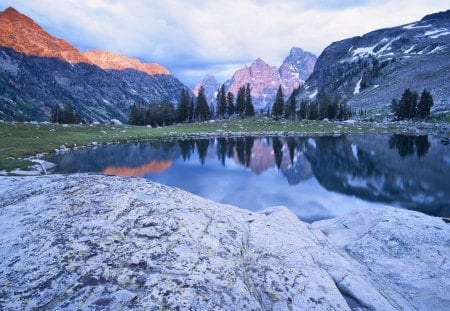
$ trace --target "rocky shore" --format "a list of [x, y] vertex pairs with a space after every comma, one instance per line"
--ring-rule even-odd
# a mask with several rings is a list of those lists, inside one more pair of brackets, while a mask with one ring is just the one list
[[155, 310], [448, 310], [450, 306], [450, 225], [442, 219], [396, 208], [360, 210], [342, 217], [309, 224], [303, 223], [285, 207], [275, 207], [256, 213], [212, 202], [181, 190], [153, 183], [143, 179], [84, 174], [28, 177], [0, 177], [0, 310], [62, 309], [67, 310], [126, 309]]

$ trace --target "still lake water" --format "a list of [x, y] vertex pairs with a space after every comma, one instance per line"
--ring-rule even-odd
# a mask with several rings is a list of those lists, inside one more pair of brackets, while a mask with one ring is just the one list
[[450, 217], [450, 146], [443, 145], [438, 138], [431, 136], [381, 135], [343, 135], [338, 137], [288, 137], [256, 138], [252, 137], [185, 140], [166, 142], [146, 142], [103, 146], [81, 149], [64, 154], [48, 156], [47, 160], [57, 164], [57, 173], [93, 172], [125, 176], [140, 176], [156, 182], [176, 187], [215, 201], [234, 205], [254, 211], [277, 205], [286, 205], [301, 219], [309, 222], [337, 216], [358, 208], [388, 205], [420, 211], [433, 216]]

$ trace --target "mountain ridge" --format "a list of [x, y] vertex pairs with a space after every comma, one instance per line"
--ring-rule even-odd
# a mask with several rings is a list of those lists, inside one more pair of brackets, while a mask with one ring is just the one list
[[[286, 99], [291, 94], [294, 89], [302, 85], [309, 76], [313, 70], [316, 59], [314, 54], [297, 47], [292, 47], [289, 54], [284, 60], [280, 67], [270, 65], [259, 57], [254, 60], [250, 65], [245, 65], [235, 71], [231, 78], [224, 82], [226, 92], [231, 92], [236, 96], [240, 87], [244, 86], [249, 83], [252, 91], [253, 103], [257, 110], [265, 109], [271, 106], [273, 103], [277, 89], [281, 85], [284, 94]], [[198, 82], [194, 88], [194, 95], [198, 91], [199, 87], [204, 85], [206, 93], [210, 94], [207, 101], [214, 103], [214, 96], [212, 95], [220, 85], [218, 84], [213, 92], [211, 88], [213, 83], [206, 83], [209, 86], [205, 87], [205, 80], [212, 75], [207, 74], [203, 80]]]
[[115, 53], [109, 51], [93, 50], [82, 52], [63, 39], [57, 38], [51, 35], [29, 17], [19, 12], [11, 7], [9, 7], [0, 13], [0, 45], [11, 48], [16, 51], [31, 56], [52, 57], [56, 57], [73, 64], [76, 63], [84, 63], [96, 65], [103, 69], [113, 69], [117, 70], [134, 69], [151, 75], [156, 74], [171, 74], [168, 70], [160, 64], [148, 63], [143, 63], [138, 59]]
[[450, 15], [450, 11], [428, 15], [419, 21], [403, 25], [375, 30], [361, 36], [354, 37], [331, 43], [319, 56], [313, 72], [300, 91], [298, 99], [319, 99], [324, 96], [329, 98], [336, 97], [345, 101], [351, 106], [357, 108], [377, 108], [389, 106], [392, 98], [399, 98], [406, 87], [420, 92], [425, 88], [433, 93], [435, 101], [434, 110], [441, 110], [450, 109], [447, 98], [450, 91], [450, 86], [444, 82], [450, 79]]
[[188, 88], [170, 74], [163, 66], [156, 64], [143, 64], [138, 60], [110, 52], [101, 51], [82, 53], [65, 41], [54, 37], [28, 17], [11, 8], [0, 13], [0, 119], [11, 120], [29, 120], [44, 121], [48, 120], [51, 108], [55, 105], [72, 104], [74, 111], [87, 121], [109, 122], [113, 118], [127, 123], [131, 105], [137, 102], [150, 103], [166, 100], [176, 104], [182, 89]]

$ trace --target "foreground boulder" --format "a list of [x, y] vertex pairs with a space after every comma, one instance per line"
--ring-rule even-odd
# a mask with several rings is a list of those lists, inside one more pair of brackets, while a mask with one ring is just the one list
[[0, 177], [0, 309], [63, 309], [68, 310], [89, 309], [252, 310], [412, 310], [430, 306], [435, 310], [445, 310], [450, 304], [449, 289], [449, 225], [440, 219], [413, 212], [389, 209], [364, 211], [310, 225], [302, 222], [285, 207], [275, 207], [256, 213], [212, 202], [180, 190], [160, 185], [141, 179], [79, 174], [70, 176], [58, 175], [26, 178]]

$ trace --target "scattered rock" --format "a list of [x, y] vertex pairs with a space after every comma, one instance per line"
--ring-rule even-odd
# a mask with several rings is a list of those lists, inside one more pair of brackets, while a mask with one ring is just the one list
[[116, 125], [122, 125], [124, 124], [120, 121], [116, 119], [111, 119], [110, 122], [111, 124]]

